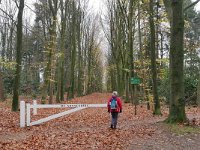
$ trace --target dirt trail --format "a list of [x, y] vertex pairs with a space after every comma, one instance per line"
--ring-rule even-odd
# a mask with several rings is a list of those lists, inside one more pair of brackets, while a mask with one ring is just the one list
[[[123, 111], [119, 117], [118, 127], [115, 131], [109, 128], [110, 122], [110, 116], [107, 112], [107, 108], [88, 108], [54, 120], [35, 126], [23, 128], [19, 128], [19, 113], [14, 113], [3, 107], [4, 105], [0, 103], [1, 108], [0, 111], [3, 119], [0, 120], [0, 149], [5, 150], [17, 149], [36, 150], [83, 150], [87, 149], [114, 150], [144, 150], [160, 149], [167, 150], [176, 150], [191, 149], [193, 150], [200, 149], [199, 140], [200, 142], [200, 134], [189, 134], [181, 136], [170, 133], [168, 129], [161, 123], [157, 123], [163, 121], [166, 117], [168, 113], [164, 112], [162, 117], [157, 117], [153, 116], [151, 111], [147, 110], [145, 106], [139, 106], [136, 117], [134, 114], [134, 108], [129, 104], [123, 104]], [[73, 99], [70, 103], [106, 103], [110, 95], [110, 94], [95, 93], [88, 96]], [[38, 115], [31, 118], [35, 120], [64, 110], [56, 109], [42, 109], [38, 111]]]
[[200, 142], [199, 144], [200, 138], [200, 134], [198, 133], [188, 133], [181, 135], [176, 134], [169, 131], [169, 130], [165, 125], [161, 124], [157, 123], [159, 124], [153, 124], [154, 128], [158, 128], [157, 129], [151, 137], [147, 137], [143, 138], [137, 137], [127, 149], [130, 150], [199, 150], [200, 148]]

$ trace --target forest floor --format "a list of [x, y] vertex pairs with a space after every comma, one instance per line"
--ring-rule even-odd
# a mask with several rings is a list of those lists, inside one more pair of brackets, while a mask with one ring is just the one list
[[[137, 108], [137, 115], [134, 115], [134, 107], [129, 104], [123, 104], [123, 112], [119, 115], [118, 126], [116, 130], [110, 129], [110, 115], [107, 111], [107, 108], [87, 108], [70, 114], [50, 121], [39, 125], [22, 128], [19, 127], [19, 112], [11, 112], [10, 105], [10, 100], [0, 103], [0, 149], [3, 150], [87, 150], [91, 149], [106, 150], [200, 150], [200, 109], [193, 107], [186, 107], [187, 116], [190, 120], [190, 126], [181, 125], [171, 125], [163, 123], [168, 114], [168, 108], [162, 105], [162, 116], [153, 116], [151, 110], [147, 110], [145, 105], [139, 105]], [[110, 95], [110, 94], [95, 93], [90, 95], [63, 102], [64, 103], [106, 103]], [[32, 121], [66, 110], [67, 108], [57, 109], [39, 109], [36, 116], [31, 116]], [[25, 101], [30, 102], [30, 99]]]

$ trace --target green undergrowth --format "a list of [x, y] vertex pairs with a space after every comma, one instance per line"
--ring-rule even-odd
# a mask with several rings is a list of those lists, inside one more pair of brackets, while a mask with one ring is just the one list
[[200, 134], [200, 127], [192, 126], [179, 125], [173, 124], [167, 124], [168, 128], [169, 128], [170, 132], [180, 135], [188, 134], [191, 133], [192, 134], [193, 133]]

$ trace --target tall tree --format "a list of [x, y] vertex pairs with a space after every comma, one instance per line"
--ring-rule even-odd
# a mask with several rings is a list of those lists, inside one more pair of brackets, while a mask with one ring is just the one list
[[19, 106], [18, 107], [19, 91], [20, 78], [21, 68], [21, 58], [22, 42], [22, 34], [23, 36], [22, 30], [23, 14], [24, 4], [24, 0], [20, 0], [19, 3], [18, 9], [17, 26], [17, 35], [16, 56], [16, 65], [15, 76], [13, 90], [13, 94], [12, 109], [13, 111], [17, 111]]
[[155, 38], [155, 31], [154, 14], [154, 0], [150, 0], [149, 5], [149, 14], [150, 30], [150, 38], [151, 42], [150, 40], [151, 61], [152, 78], [153, 91], [154, 103], [154, 111], [153, 113], [157, 115], [160, 115], [161, 114], [160, 107], [160, 102], [158, 97], [157, 86], [157, 74], [156, 59], [156, 55]]
[[[47, 94], [46, 95], [49, 86], [49, 103], [52, 103], [53, 101], [53, 90], [55, 78], [55, 55], [56, 43], [57, 31], [56, 33], [57, 27], [57, 20], [58, 4], [58, 0], [48, 0], [48, 2], [46, 2], [46, 4], [45, 8], [46, 8], [49, 16], [45, 16], [47, 20], [48, 27], [49, 33], [49, 41], [46, 41], [47, 43], [46, 49], [48, 54], [47, 59], [47, 65], [45, 69], [44, 77], [44, 81], [42, 91], [42, 103], [45, 103], [45, 101]], [[46, 7], [47, 6], [49, 7]]]
[[52, 21], [50, 24], [49, 33], [50, 33], [49, 56], [48, 61], [49, 59], [48, 63], [50, 66], [50, 68], [48, 68], [50, 73], [50, 74], [49, 78], [50, 76], [49, 89], [49, 102], [50, 104], [53, 103], [53, 92], [55, 76], [55, 55], [56, 43], [57, 31], [56, 33], [57, 27], [57, 20], [58, 4], [58, 0], [53, 0], [53, 3], [52, 0], [48, 0], [49, 5], [51, 13]]
[[[133, 17], [133, 7], [134, 5], [133, 0], [130, 0], [129, 3], [129, 8], [128, 23], [128, 41], [129, 57], [129, 66], [130, 64], [129, 70], [131, 71], [130, 76], [130, 77], [134, 77], [135, 76], [134, 69], [134, 61], [133, 46], [133, 24], [134, 26]], [[132, 85], [131, 83], [130, 88], [130, 90], [132, 102], [133, 102], [133, 98], [136, 101], [137, 97], [136, 96], [137, 93], [135, 92], [134, 94], [136, 95], [133, 97], [133, 93], [134, 91], [133, 92], [134, 87], [135, 89], [137, 88], [136, 85]], [[136, 102], [135, 104], [136, 107]]]
[[[133, 23], [134, 19], [133, 17], [128, 17], [128, 16], [132, 15], [134, 10], [129, 4], [129, 1], [124, 1], [120, 0], [114, 1], [108, 0], [107, 6], [108, 10], [108, 14], [109, 31], [110, 32], [106, 33], [110, 48], [109, 61], [109, 72], [111, 88], [110, 90], [118, 90], [118, 91], [120, 95], [124, 95], [124, 94], [126, 88], [126, 100], [128, 101], [129, 86], [129, 82], [130, 76], [129, 77], [130, 67], [130, 53], [131, 55], [133, 51], [133, 47], [130, 52], [130, 47], [132, 47], [132, 42], [128, 42], [132, 39], [133, 39], [134, 35], [133, 29], [135, 24]], [[132, 33], [128, 31], [130, 26]], [[129, 9], [131, 9], [132, 13], [129, 13]], [[131, 22], [132, 24], [134, 26], [131, 26]]]
[[59, 63], [58, 73], [57, 77], [58, 76], [57, 82], [58, 80], [57, 87], [57, 99], [56, 97], [57, 102], [63, 101], [64, 99], [64, 89], [65, 91], [64, 86], [65, 81], [64, 78], [64, 64], [65, 60], [64, 62], [65, 55], [64, 57], [65, 51], [65, 42], [66, 34], [66, 30], [67, 24], [66, 26], [67, 20], [67, 11], [68, 7], [67, 6], [69, 1], [67, 0], [66, 0], [64, 4], [63, 0], [60, 0], [61, 17], [61, 25], [60, 38], [61, 38], [60, 43], [60, 47], [61, 51], [60, 49], [61, 56], [59, 61], [58, 59]]
[[[168, 15], [171, 20], [170, 19], [171, 25], [171, 30], [170, 51], [170, 102], [169, 115], [166, 121], [170, 123], [177, 122], [182, 122], [186, 121], [185, 107], [184, 94], [184, 89], [183, 64], [184, 56], [183, 41], [184, 27], [183, 6], [183, 0], [170, 0], [172, 1], [165, 0], [165, 5], [167, 9], [172, 11], [168, 11]], [[167, 2], [169, 3], [167, 6], [166, 3]], [[171, 9], [170, 8], [171, 5]]]
[[81, 78], [82, 80], [83, 76], [83, 71], [82, 64], [83, 60], [82, 58], [81, 43], [81, 24], [83, 16], [82, 14], [81, 7], [81, 1], [79, 0], [78, 7], [77, 23], [76, 26], [77, 24], [77, 40], [78, 54], [78, 58], [77, 62], [78, 60], [77, 64], [78, 62], [77, 69], [77, 96], [81, 96], [82, 94], [82, 86], [83, 86]]
[[72, 3], [72, 19], [71, 30], [72, 34], [71, 45], [71, 61], [70, 78], [70, 86], [68, 91], [68, 95], [67, 99], [71, 99], [74, 98], [75, 94], [75, 69], [76, 61], [77, 49], [76, 45], [77, 46], [76, 36], [76, 32], [77, 28], [76, 30], [77, 13], [76, 6], [76, 2], [73, 0]]

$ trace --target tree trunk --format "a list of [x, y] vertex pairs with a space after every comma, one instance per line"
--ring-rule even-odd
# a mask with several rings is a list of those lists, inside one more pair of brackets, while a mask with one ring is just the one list
[[14, 24], [13, 22], [15, 21], [11, 21], [11, 24], [9, 36], [7, 40], [7, 51], [6, 49], [7, 53], [6, 51], [6, 57], [7, 57], [9, 61], [13, 61], [13, 57], [12, 59], [13, 53], [13, 38], [14, 26], [13, 28]]
[[[130, 78], [134, 77], [135, 73], [134, 72], [134, 64], [133, 49], [133, 0], [130, 0], [129, 3], [129, 8], [128, 23], [128, 41], [129, 57], [129, 62], [130, 66], [129, 70], [131, 71], [130, 74]], [[136, 94], [138, 94], [134, 92], [134, 89], [136, 85], [130, 84], [130, 80], [129, 79], [130, 88], [131, 98], [131, 102], [135, 104], [136, 104], [136, 100], [137, 98]]]
[[12, 110], [13, 111], [18, 111], [19, 103], [18, 105], [19, 93], [20, 76], [21, 70], [21, 58], [22, 42], [22, 30], [23, 14], [24, 4], [24, 0], [20, 0], [18, 16], [17, 19], [18, 19], [17, 26], [17, 37], [16, 54], [16, 68], [14, 81], [13, 92]]
[[3, 83], [2, 74], [0, 70], [0, 101], [4, 101], [5, 99], [4, 92], [4, 88]]
[[82, 14], [80, 8], [80, 0], [79, 2], [78, 14], [77, 23], [78, 21], [77, 26], [77, 37], [78, 53], [78, 68], [77, 83], [77, 96], [81, 96], [82, 94], [82, 89], [83, 85], [82, 80], [83, 76], [82, 65], [83, 58], [82, 60], [81, 45], [81, 30]]
[[2, 26], [1, 34], [1, 38], [2, 48], [1, 53], [1, 57], [3, 61], [5, 60], [6, 46], [6, 38], [7, 34], [6, 31], [7, 31], [6, 27], [7, 29], [6, 24], [5, 22], [3, 28]]
[[125, 102], [130, 102], [129, 93], [129, 82], [130, 82], [129, 78], [130, 80], [129, 76], [129, 72], [126, 72], [125, 77], [125, 89], [126, 95]]
[[200, 106], [200, 76], [199, 74], [199, 78], [197, 90], [197, 105]]
[[92, 72], [91, 74], [92, 67], [91, 69], [92, 63], [92, 56], [93, 42], [93, 36], [92, 34], [91, 40], [89, 44], [90, 44], [88, 51], [88, 61], [87, 74], [88, 78], [87, 82], [88, 80], [87, 85], [87, 94], [90, 94], [92, 89], [91, 88], [92, 79], [91, 81], [92, 76], [91, 78], [92, 74], [91, 76]]
[[168, 19], [170, 23], [171, 26], [172, 16], [172, 12], [171, 1], [173, 0], [163, 0], [167, 14]]
[[61, 57], [58, 63], [59, 63], [58, 73], [58, 77], [57, 82], [58, 80], [57, 87], [57, 99], [56, 97], [57, 102], [64, 101], [64, 92], [65, 94], [64, 89], [65, 91], [64, 86], [65, 81], [64, 76], [64, 66], [65, 62], [64, 60], [65, 56], [64, 58], [65, 50], [65, 41], [66, 29], [67, 13], [67, 7], [68, 1], [64, 1], [66, 2], [63, 4], [63, 0], [60, 1], [61, 13], [61, 34], [60, 32], [61, 36], [60, 48], [61, 50]]
[[186, 120], [185, 108], [184, 93], [184, 83], [183, 62], [184, 58], [183, 41], [184, 27], [183, 6], [183, 0], [173, 0], [171, 4], [172, 8], [171, 32], [170, 51], [170, 102], [169, 115], [167, 120], [166, 121], [170, 123], [176, 123], [185, 122]]
[[142, 70], [142, 85], [143, 83], [142, 90], [142, 96], [144, 100], [145, 100], [147, 96], [145, 90], [145, 86], [146, 88], [145, 83], [146, 85], [145, 81], [146, 83], [145, 78], [145, 70], [144, 72], [145, 68], [144, 62], [145, 58], [143, 52], [143, 45], [142, 40], [141, 25], [141, 5], [139, 0], [138, 3], [138, 30], [139, 46], [139, 53], [138, 58], [141, 62]]
[[160, 107], [160, 103], [158, 98], [157, 85], [157, 76], [156, 59], [156, 55], [155, 38], [155, 30], [154, 19], [153, 0], [150, 0], [149, 5], [149, 14], [150, 30], [151, 42], [150, 42], [151, 58], [151, 62], [152, 78], [153, 89], [154, 103], [154, 111], [153, 113], [157, 115], [160, 115], [161, 114]]
[[57, 34], [56, 35], [57, 22], [57, 18], [58, 4], [58, 0], [54, 0], [52, 5], [52, 0], [48, 0], [49, 10], [50, 8], [50, 14], [49, 14], [51, 18], [49, 21], [50, 24], [49, 29], [49, 36], [50, 36], [49, 40], [50, 40], [47, 47], [48, 55], [48, 59], [47, 66], [45, 69], [44, 78], [44, 82], [42, 90], [42, 103], [46, 103], [46, 101], [45, 99], [47, 95], [46, 93], [49, 85], [49, 103], [51, 104], [53, 101], [53, 91], [54, 87], [55, 73], [55, 59], [54, 55], [55, 55], [56, 42], [56, 38]]
[[68, 99], [70, 99], [74, 98], [75, 93], [74, 89], [75, 91], [75, 71], [76, 55], [76, 8], [74, 0], [72, 6], [73, 4], [72, 8], [73, 7], [72, 11], [73, 10], [72, 22], [71, 27], [72, 25], [72, 39], [71, 54], [71, 69], [70, 73], [71, 71], [70, 78], [70, 85], [68, 93]]
[[51, 55], [49, 59], [50, 66], [50, 74], [49, 91], [49, 103], [52, 104], [53, 102], [54, 87], [55, 83], [54, 85], [55, 77], [55, 69], [56, 71], [55, 64], [56, 61], [54, 60], [56, 59], [55, 56], [56, 42], [57, 32], [56, 33], [57, 27], [57, 18], [58, 4], [58, 0], [54, 0], [52, 5], [52, 1], [50, 0], [48, 2], [49, 4], [52, 16], [52, 23], [49, 30], [50, 34], [50, 51]]

